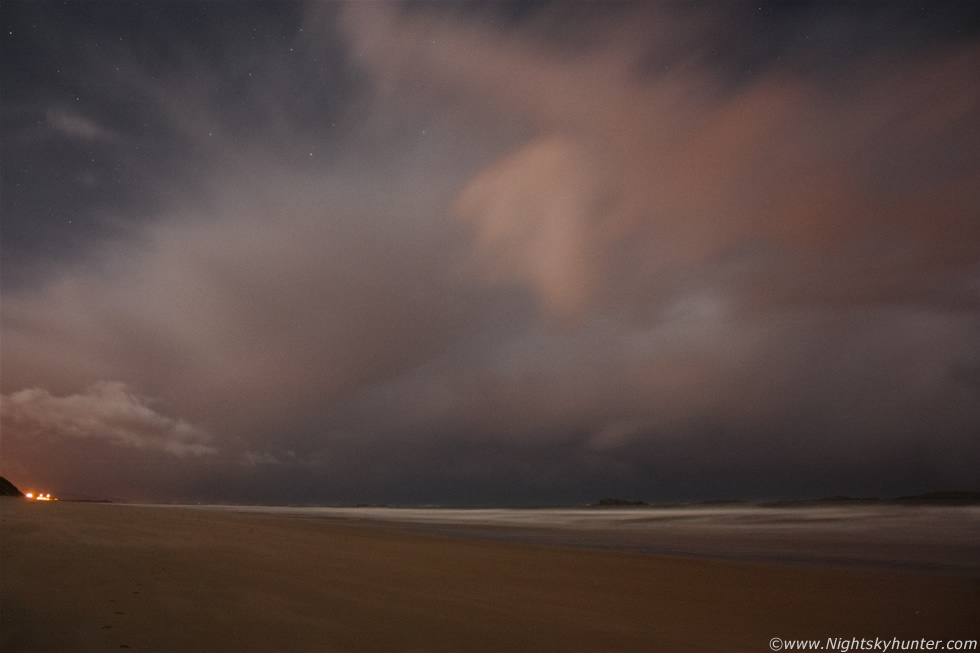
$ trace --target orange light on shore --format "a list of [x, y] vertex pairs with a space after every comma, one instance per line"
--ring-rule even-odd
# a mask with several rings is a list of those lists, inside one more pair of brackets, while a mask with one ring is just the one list
[[25, 497], [28, 499], [32, 499], [33, 497], [33, 493], [29, 492], [25, 494]]
[[58, 497], [52, 498], [50, 493], [37, 493], [36, 495], [32, 492], [25, 493], [25, 498], [32, 499], [36, 501], [58, 501]]

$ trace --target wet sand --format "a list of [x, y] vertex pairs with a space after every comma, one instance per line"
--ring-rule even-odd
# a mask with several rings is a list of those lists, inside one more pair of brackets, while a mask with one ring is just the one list
[[454, 538], [271, 515], [60, 502], [45, 504], [7, 498], [0, 502], [0, 651], [421, 651], [548, 651], [767, 651], [771, 638], [978, 638], [980, 580], [976, 576], [666, 558], [653, 555]]

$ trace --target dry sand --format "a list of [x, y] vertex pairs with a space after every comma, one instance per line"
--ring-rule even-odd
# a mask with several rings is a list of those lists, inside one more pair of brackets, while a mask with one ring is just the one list
[[475, 651], [768, 651], [770, 638], [976, 638], [980, 632], [980, 581], [976, 577], [675, 559], [650, 555], [449, 538], [257, 514], [235, 514], [181, 509], [7, 499], [0, 503], [0, 649], [7, 653], [22, 651]]

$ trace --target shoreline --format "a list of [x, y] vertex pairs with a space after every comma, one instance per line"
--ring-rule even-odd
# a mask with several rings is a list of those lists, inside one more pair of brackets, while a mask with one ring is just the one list
[[957, 575], [980, 575], [980, 508], [971, 506], [773, 507], [740, 506], [736, 507], [608, 508], [361, 508], [207, 505], [162, 506], [241, 514], [264, 514], [290, 519], [303, 519], [457, 538], [568, 547], [589, 550], [631, 552], [686, 559], [784, 564], [798, 566], [840, 566], [857, 569], [896, 570]]
[[958, 577], [907, 572], [671, 558], [647, 554], [417, 534], [377, 527], [268, 515], [110, 504], [34, 504], [4, 501], [0, 511], [3, 569], [0, 578], [0, 647], [5, 651], [68, 650], [196, 651], [583, 650], [762, 651], [772, 637], [825, 639], [829, 637], [976, 638], [980, 587], [976, 575]]

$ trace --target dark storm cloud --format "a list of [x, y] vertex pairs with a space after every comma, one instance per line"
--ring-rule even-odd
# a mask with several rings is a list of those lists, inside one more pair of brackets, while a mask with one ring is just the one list
[[[976, 21], [966, 5], [946, 5], [923, 15], [910, 5], [795, 4], [582, 4], [563, 11], [550, 5], [342, 4], [159, 4], [138, 17], [123, 5], [102, 5], [104, 25], [58, 5], [4, 5], [4, 23], [26, 31], [34, 18], [48, 18], [73, 52], [73, 82], [59, 86], [50, 70], [33, 84], [20, 67], [5, 95], [4, 241], [3, 360], [5, 474], [43, 474], [91, 491], [148, 496], [266, 500], [490, 501], [585, 500], [610, 491], [668, 497], [747, 493], [902, 492], [969, 483], [979, 457], [980, 407], [965, 373], [980, 361], [980, 189], [980, 93]], [[80, 164], [97, 152], [119, 168], [115, 176]], [[47, 163], [55, 170], [42, 180], [18, 172]], [[67, 229], [66, 214], [83, 222], [71, 236], [44, 237]], [[41, 51], [43, 28], [20, 48]], [[71, 466], [89, 451], [89, 473]]]

